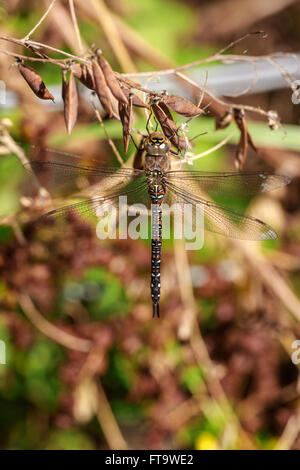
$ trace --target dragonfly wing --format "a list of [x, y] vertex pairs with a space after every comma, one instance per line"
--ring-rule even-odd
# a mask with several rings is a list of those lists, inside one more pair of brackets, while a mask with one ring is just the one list
[[271, 191], [286, 185], [291, 181], [290, 177], [270, 172], [257, 171], [249, 172], [226, 172], [222, 173], [216, 172], [190, 171], [172, 170], [167, 173], [167, 180], [182, 189], [187, 189], [196, 196], [204, 197], [206, 193], [212, 198], [224, 198], [250, 196], [263, 192]]
[[54, 194], [62, 196], [78, 192], [83, 193], [87, 196], [93, 196], [100, 193], [104, 195], [107, 191], [112, 192], [112, 190], [116, 191], [125, 186], [132, 180], [139, 178], [143, 175], [142, 171], [129, 168], [96, 167], [82, 164], [80, 165], [69, 162], [43, 161], [32, 161], [27, 165], [25, 165], [26, 169], [34, 173], [41, 185], [45, 187]]
[[204, 226], [199, 227], [201, 230], [205, 229], [228, 237], [247, 240], [255, 240], [259, 241], [271, 239], [276, 239], [277, 235], [273, 228], [259, 219], [241, 214], [233, 210], [189, 193], [184, 190], [180, 187], [167, 182], [168, 192], [166, 200], [169, 204], [176, 204], [181, 213], [188, 216], [187, 223], [192, 224], [192, 230], [199, 229], [196, 225], [197, 216], [204, 214], [202, 219]]
[[133, 205], [139, 204], [141, 209], [143, 204], [144, 211], [148, 213], [149, 203], [149, 199], [146, 181], [142, 179], [131, 182], [123, 191], [104, 196], [96, 196], [91, 198], [80, 200], [71, 204], [65, 205], [52, 210], [41, 216], [37, 221], [39, 226], [53, 230], [63, 232], [72, 232], [74, 227], [78, 227], [89, 230], [91, 225], [95, 225], [104, 218], [114, 217], [119, 218], [120, 213], [124, 214], [127, 209]]

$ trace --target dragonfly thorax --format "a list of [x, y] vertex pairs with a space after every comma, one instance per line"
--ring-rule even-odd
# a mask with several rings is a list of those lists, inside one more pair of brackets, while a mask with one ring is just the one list
[[164, 155], [159, 155], [155, 156], [147, 154], [146, 153], [145, 160], [145, 169], [146, 171], [157, 172], [164, 172], [168, 171], [170, 165], [169, 162], [169, 158], [168, 154]]
[[146, 153], [145, 160], [145, 170], [158, 171], [167, 171], [169, 168], [169, 152], [171, 145], [170, 141], [165, 137], [163, 133], [157, 132], [153, 132], [145, 139], [144, 144], [144, 149]]

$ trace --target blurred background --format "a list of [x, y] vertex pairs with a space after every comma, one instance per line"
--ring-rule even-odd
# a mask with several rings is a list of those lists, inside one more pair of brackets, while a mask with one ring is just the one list
[[[284, 129], [270, 130], [264, 115], [247, 115], [248, 125], [259, 152], [249, 149], [245, 169], [269, 169], [288, 172], [294, 179], [288, 187], [245, 201], [226, 201], [227, 205], [239, 208], [264, 220], [275, 228], [279, 236], [277, 240], [260, 243], [234, 241], [206, 233], [204, 247], [196, 252], [187, 252], [179, 241], [166, 241], [163, 246], [161, 320], [153, 320], [149, 293], [150, 243], [146, 240], [97, 240], [93, 229], [89, 233], [74, 230], [69, 236], [39, 231], [34, 224], [34, 208], [25, 206], [24, 193], [26, 174], [20, 161], [20, 148], [27, 149], [29, 144], [51, 147], [98, 159], [100, 165], [119, 165], [87, 99], [81, 95], [78, 122], [70, 136], [66, 133], [60, 96], [61, 74], [57, 67], [41, 63], [33, 64], [57, 99], [54, 104], [37, 100], [13, 64], [13, 57], [0, 52], [0, 78], [7, 92], [0, 105], [1, 131], [0, 156], [0, 339], [5, 346], [5, 364], [0, 364], [0, 447], [7, 449], [300, 449], [299, 351], [300, 329], [300, 232], [299, 181], [300, 172], [299, 105], [292, 103], [292, 90], [288, 87], [255, 93], [247, 93], [230, 101], [278, 112]], [[99, 46], [115, 71], [126, 73], [144, 72], [171, 68], [208, 57], [246, 32], [264, 30], [268, 35], [264, 40], [253, 35], [235, 46], [229, 53], [263, 56], [277, 52], [300, 53], [300, 4], [292, 0], [216, 0], [212, 1], [134, 0], [119, 1], [111, 0], [76, 1], [75, 7], [84, 47]], [[76, 55], [78, 48], [68, 2], [58, 0], [47, 17], [30, 38]], [[36, 24], [51, 2], [11, 0], [0, 2], [1, 35], [22, 39]], [[236, 129], [234, 125], [216, 132], [213, 117], [198, 117], [191, 122], [191, 135], [206, 132], [195, 141], [194, 154], [210, 150]], [[195, 161], [192, 170], [233, 171], [238, 133], [226, 145]], [[105, 128], [123, 156], [122, 131], [119, 121], [105, 120]], [[31, 55], [20, 46], [1, 40], [1, 50]], [[7, 153], [7, 142], [19, 142], [19, 156]], [[135, 128], [145, 130], [145, 117], [140, 113], [135, 120]], [[148, 84], [160, 87], [157, 78], [149, 77]], [[134, 147], [130, 144], [128, 162], [134, 154]]]

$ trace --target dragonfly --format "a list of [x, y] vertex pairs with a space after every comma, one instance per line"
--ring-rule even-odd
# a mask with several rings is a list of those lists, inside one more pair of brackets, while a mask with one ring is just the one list
[[46, 174], [48, 181], [60, 182], [64, 185], [78, 186], [78, 181], [85, 182], [85, 187], [80, 193], [84, 194], [79, 201], [56, 208], [41, 216], [40, 222], [63, 226], [73, 220], [87, 220], [98, 212], [100, 207], [108, 206], [117, 206], [120, 196], [126, 196], [129, 204], [143, 203], [151, 215], [151, 278], [150, 285], [153, 313], [153, 317], [160, 316], [159, 309], [161, 285], [162, 229], [163, 203], [175, 204], [180, 208], [188, 204], [195, 210], [199, 203], [204, 210], [204, 229], [229, 237], [245, 240], [268, 240], [278, 238], [275, 230], [264, 222], [254, 217], [240, 213], [213, 200], [219, 197], [239, 199], [243, 195], [251, 196], [276, 189], [288, 184], [291, 180], [288, 176], [266, 171], [236, 172], [218, 172], [172, 169], [171, 161], [172, 143], [163, 133], [155, 131], [148, 134], [142, 142], [143, 159], [138, 168], [122, 167], [118, 168], [97, 166], [86, 164], [67, 154], [58, 154], [57, 160], [36, 160], [30, 162], [30, 170], [40, 177]]

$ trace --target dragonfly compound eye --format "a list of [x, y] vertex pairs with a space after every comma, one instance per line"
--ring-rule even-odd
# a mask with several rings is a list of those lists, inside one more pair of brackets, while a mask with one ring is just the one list
[[156, 144], [161, 144], [163, 143], [165, 139], [162, 137], [152, 137], [151, 139], [151, 143]]

